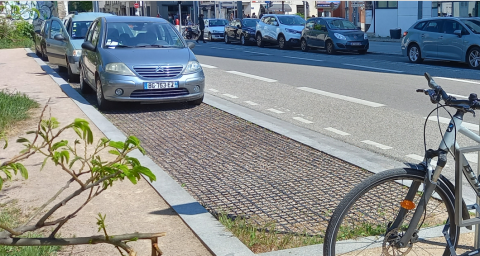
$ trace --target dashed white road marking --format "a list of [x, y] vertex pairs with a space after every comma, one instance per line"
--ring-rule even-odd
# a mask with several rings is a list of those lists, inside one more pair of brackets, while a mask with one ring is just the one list
[[211, 47], [209, 48], [215, 49], [228, 50], [232, 50], [234, 49], [227, 48], [215, 47]]
[[199, 64], [203, 67], [206, 68], [211, 68], [212, 69], [217, 68], [217, 67], [205, 64]]
[[220, 92], [218, 90], [214, 89], [209, 89], [210, 91], [215, 92]]
[[345, 136], [350, 135], [350, 134], [336, 129], [331, 127], [327, 127], [329, 128], [323, 128], [329, 131], [333, 132], [340, 135]]
[[385, 149], [385, 150], [388, 149], [392, 149], [392, 147], [388, 146], [375, 142], [368, 140], [363, 140], [365, 141], [360, 141], [362, 142], [366, 144], [367, 144], [378, 147], [378, 148]]
[[276, 109], [271, 108], [266, 110], [279, 114], [285, 113], [281, 111]]
[[387, 71], [399, 73], [403, 73], [403, 71], [396, 70], [386, 69], [373, 67], [358, 65], [352, 64], [348, 64], [344, 63], [344, 65], [358, 67], [366, 68], [371, 69], [378, 70]]
[[246, 51], [245, 51], [243, 52], [247, 53], [251, 53], [263, 55], [272, 55], [270, 54], [258, 52]]
[[246, 103], [250, 105], [254, 105], [252, 106], [259, 105], [257, 103], [250, 101], [243, 101]]
[[314, 61], [321, 62], [325, 60], [314, 59], [304, 58], [297, 57], [287, 56], [282, 56], [286, 58], [297, 59], [303, 60]]
[[232, 98], [236, 99], [234, 98], [239, 98], [237, 96], [229, 94], [224, 94], [222, 95]]
[[440, 77], [435, 77], [433, 78], [438, 79], [436, 78], [441, 79], [454, 81], [467, 83], [476, 84], [480, 84], [480, 82], [470, 81], [471, 80], [456, 79], [452, 78]]
[[385, 105], [378, 103], [373, 102], [346, 96], [332, 93], [323, 91], [320, 90], [307, 87], [297, 87], [297, 89], [322, 95], [347, 101], [364, 105], [372, 107], [380, 107], [385, 106]]
[[[462, 125], [466, 128], [475, 131], [479, 132], [479, 125], [477, 125], [470, 123], [466, 122], [462, 122]], [[451, 119], [449, 118], [439, 117], [438, 120], [441, 122], [439, 123], [449, 124]], [[430, 121], [432, 121], [437, 122], [437, 117], [435, 116], [431, 116], [427, 119]]]
[[313, 123], [313, 122], [303, 118], [299, 117], [293, 117], [293, 119], [294, 119], [301, 122], [309, 124]]
[[275, 82], [278, 80], [275, 80], [267, 78], [254, 75], [249, 74], [236, 71], [225, 71], [229, 73], [238, 75], [255, 79], [267, 82]]

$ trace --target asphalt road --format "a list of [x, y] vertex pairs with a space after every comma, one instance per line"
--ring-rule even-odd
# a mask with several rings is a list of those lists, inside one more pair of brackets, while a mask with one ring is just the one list
[[[447, 92], [459, 98], [479, 91], [478, 71], [467, 68], [466, 64], [438, 61], [427, 61], [423, 64], [411, 64], [406, 58], [399, 55], [368, 54], [364, 55], [345, 53], [329, 55], [322, 51], [303, 52], [298, 49], [290, 50], [280, 50], [276, 47], [243, 46], [221, 42], [199, 43], [193, 50], [203, 67], [207, 78], [206, 92], [230, 101], [310, 129], [346, 142], [401, 161], [418, 163], [423, 157], [424, 148], [423, 137], [423, 129], [427, 115], [435, 107], [424, 94], [416, 93], [416, 89], [428, 87], [423, 72], [429, 72]], [[427, 121], [427, 147], [436, 149], [440, 143], [441, 139], [437, 122]], [[471, 114], [466, 114], [464, 120], [474, 132], [478, 133], [478, 118], [474, 118]], [[454, 179], [453, 162], [450, 162], [444, 172], [447, 177]], [[475, 144], [460, 136], [456, 141], [462, 146]], [[472, 153], [467, 157], [476, 170], [477, 155]], [[441, 122], [449, 122], [448, 113], [440, 111]], [[446, 123], [441, 123], [442, 132], [446, 129]]]

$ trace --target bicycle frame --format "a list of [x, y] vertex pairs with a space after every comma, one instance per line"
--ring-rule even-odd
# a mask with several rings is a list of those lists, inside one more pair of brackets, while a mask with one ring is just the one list
[[[455, 224], [460, 227], [475, 225], [480, 224], [480, 218], [463, 220], [462, 215], [462, 177], [460, 168], [470, 184], [475, 191], [478, 197], [480, 197], [480, 184], [478, 179], [473, 171], [463, 153], [480, 151], [480, 136], [466, 128], [462, 125], [465, 112], [458, 110], [451, 120], [438, 149], [444, 152], [450, 150], [455, 152]], [[427, 168], [427, 176], [424, 181], [425, 187], [424, 192], [418, 204], [408, 228], [398, 244], [401, 248], [407, 246], [412, 239], [416, 240], [417, 237], [412, 236], [417, 231], [417, 227], [424, 212], [426, 206], [434, 191], [441, 173], [445, 165], [441, 166], [438, 163], [442, 157], [446, 163], [446, 155], [442, 156], [439, 155], [439, 160], [434, 172], [430, 163], [431, 159], [425, 156], [425, 161]], [[460, 148], [455, 139], [457, 131], [478, 143], [479, 145], [464, 148]], [[403, 222], [404, 218], [408, 211], [400, 207], [400, 211], [396, 219], [389, 229], [397, 228]], [[412, 184], [406, 197], [407, 200], [413, 200], [415, 194], [418, 190], [420, 183]], [[444, 235], [451, 250], [454, 250], [446, 231], [448, 227], [444, 228]], [[475, 209], [479, 212], [478, 205], [475, 204], [467, 209]]]

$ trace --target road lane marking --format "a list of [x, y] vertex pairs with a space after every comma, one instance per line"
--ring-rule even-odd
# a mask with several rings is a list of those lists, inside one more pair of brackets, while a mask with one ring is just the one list
[[[471, 124], [473, 123], [462, 122], [462, 125], [466, 128], [475, 131], [479, 132], [479, 125]], [[438, 120], [440, 123], [449, 124], [451, 119], [452, 118], [449, 118], [439, 117]], [[437, 117], [435, 116], [431, 116], [427, 119], [430, 121], [434, 121], [437, 122]], [[426, 118], [425, 116], [424, 120]]]
[[249, 74], [236, 71], [225, 71], [229, 73], [238, 75], [255, 79], [267, 82], [275, 82], [278, 80], [275, 80], [258, 76]]
[[[408, 157], [412, 159], [416, 160], [420, 162], [423, 162], [425, 157], [414, 154], [410, 154], [405, 156]], [[437, 165], [437, 161], [434, 159], [431, 160], [431, 165], [435, 167]], [[446, 167], [449, 165], [444, 166]]]
[[323, 128], [327, 130], [343, 136], [347, 136], [350, 135], [350, 134], [336, 129], [331, 127], [327, 127], [329, 128]]
[[287, 56], [282, 56], [286, 58], [297, 59], [303, 60], [314, 61], [321, 62], [325, 60], [314, 59], [304, 58], [297, 57]]
[[246, 103], [250, 105], [254, 105], [252, 106], [259, 105], [257, 103], [250, 101], [243, 101]]
[[347, 96], [331, 93], [307, 87], [297, 87], [297, 89], [322, 95], [347, 101], [349, 101], [355, 103], [361, 104], [372, 107], [380, 107], [385, 106], [385, 105], [378, 103], [373, 102], [355, 98]]
[[480, 84], [480, 82], [476, 82], [467, 80], [459, 79], [450, 78], [442, 77], [435, 77], [433, 78], [438, 79], [436, 78], [441, 79], [454, 81], [467, 83], [476, 84]]
[[375, 142], [368, 140], [363, 140], [365, 141], [360, 141], [362, 142], [366, 144], [367, 144], [378, 147], [378, 148], [385, 149], [385, 150], [388, 149], [392, 149], [392, 147], [388, 146]]
[[309, 124], [313, 123], [313, 122], [303, 118], [299, 117], [293, 117], [293, 119], [294, 119], [301, 122]]
[[212, 69], [217, 68], [217, 67], [205, 64], [199, 64], [203, 67], [206, 68], [211, 68]]
[[239, 97], [229, 94], [222, 94], [225, 96], [236, 99], [237, 98]]
[[373, 67], [359, 65], [351, 64], [345, 64], [343, 65], [358, 67], [366, 68], [371, 69], [378, 70], [387, 71], [399, 73], [403, 73], [403, 71], [393, 70], [389, 69], [385, 69]]
[[285, 113], [283, 112], [282, 111], [271, 108], [266, 110], [279, 114]]
[[214, 89], [209, 89], [210, 91], [215, 92], [220, 92], [218, 90]]
[[247, 53], [251, 53], [263, 55], [272, 55], [270, 54], [258, 52], [246, 51], [245, 51], [243, 52]]
[[232, 49], [227, 48], [215, 47], [211, 47], [209, 48], [215, 49], [228, 50], [234, 50]]

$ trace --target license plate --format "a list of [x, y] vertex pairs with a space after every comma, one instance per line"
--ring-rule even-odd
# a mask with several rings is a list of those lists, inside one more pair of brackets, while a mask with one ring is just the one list
[[357, 46], [362, 44], [359, 42], [351, 42], [351, 45], [356, 45]]
[[178, 88], [178, 81], [172, 81], [170, 82], [144, 82], [144, 89], [161, 89], [174, 88]]

